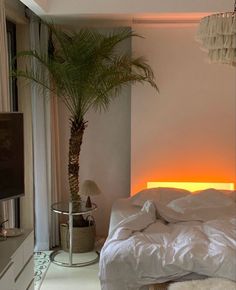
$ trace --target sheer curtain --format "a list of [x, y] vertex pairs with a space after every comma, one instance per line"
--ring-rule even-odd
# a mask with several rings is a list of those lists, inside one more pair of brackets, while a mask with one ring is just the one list
[[[50, 199], [49, 203], [51, 204], [57, 202], [61, 200], [61, 190], [60, 175], [61, 177], [60, 154], [59, 131], [58, 108], [58, 100], [56, 96], [51, 96], [51, 129], [52, 127], [51, 136], [51, 150], [52, 154], [51, 159], [51, 173], [52, 171], [51, 180], [51, 190]], [[58, 214], [53, 214], [50, 210], [49, 217], [51, 214], [50, 223], [50, 246], [53, 247], [59, 245], [59, 218]]]
[[[35, 250], [46, 250], [59, 244], [58, 223], [58, 217], [51, 214], [51, 204], [58, 201], [60, 196], [59, 177], [60, 172], [58, 148], [59, 144], [57, 139], [58, 137], [57, 103], [54, 96], [50, 96], [49, 92], [32, 84], [31, 90], [32, 100], [33, 137], [34, 165], [35, 215]], [[36, 50], [46, 55], [48, 50], [48, 33], [46, 25], [41, 25], [37, 18], [34, 14], [30, 13], [30, 45], [32, 50]], [[31, 65], [34, 71], [38, 73], [45, 81], [49, 80], [46, 70], [33, 58]]]
[[[8, 112], [11, 110], [11, 106], [9, 88], [9, 68], [8, 60], [7, 37], [6, 27], [5, 4], [5, 0], [0, 0], [0, 112]], [[15, 227], [14, 204], [14, 200], [9, 200], [11, 201], [0, 202], [0, 219], [7, 219], [10, 221], [5, 225], [8, 227]]]

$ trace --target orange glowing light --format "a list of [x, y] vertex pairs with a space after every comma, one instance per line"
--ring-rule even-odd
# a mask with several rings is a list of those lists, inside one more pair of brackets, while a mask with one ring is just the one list
[[181, 189], [185, 189], [194, 192], [192, 191], [203, 190], [208, 188], [212, 188], [220, 190], [234, 190], [235, 188], [234, 183], [225, 183], [227, 182], [222, 183], [218, 183], [198, 182], [147, 182], [147, 188], [166, 187], [177, 188]]

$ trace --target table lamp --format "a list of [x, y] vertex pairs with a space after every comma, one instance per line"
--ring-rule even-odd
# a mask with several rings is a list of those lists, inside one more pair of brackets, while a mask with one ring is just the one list
[[90, 196], [94, 196], [100, 194], [101, 192], [99, 188], [95, 182], [91, 180], [86, 180], [82, 183], [81, 188], [79, 193], [83, 195], [87, 196], [86, 207], [90, 208], [92, 205], [91, 201]]

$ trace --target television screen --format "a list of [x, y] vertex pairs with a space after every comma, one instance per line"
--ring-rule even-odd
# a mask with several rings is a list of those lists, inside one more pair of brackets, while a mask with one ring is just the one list
[[24, 157], [23, 134], [23, 113], [0, 113], [0, 200], [14, 198], [24, 194]]

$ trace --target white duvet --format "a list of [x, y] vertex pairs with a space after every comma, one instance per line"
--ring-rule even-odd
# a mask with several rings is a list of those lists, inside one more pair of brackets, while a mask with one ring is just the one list
[[120, 222], [113, 230], [110, 234], [101, 252], [99, 276], [102, 290], [132, 290], [145, 289], [141, 286], [156, 283], [161, 283], [167, 281], [176, 279], [191, 273], [195, 273], [212, 277], [220, 277], [236, 281], [236, 212], [225, 216], [219, 215], [219, 219], [215, 219], [207, 221], [189, 221], [166, 224], [160, 220], [156, 220], [156, 207], [153, 202], [147, 201], [140, 212], [129, 217]]

